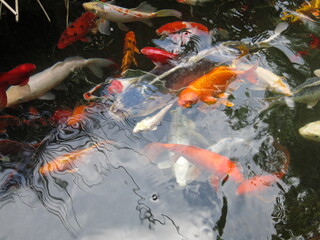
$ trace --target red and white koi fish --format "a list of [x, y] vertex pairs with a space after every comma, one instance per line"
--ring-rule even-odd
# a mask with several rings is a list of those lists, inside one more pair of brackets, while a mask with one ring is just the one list
[[238, 187], [236, 193], [236, 194], [241, 195], [252, 193], [260, 192], [266, 190], [266, 189], [274, 184], [285, 175], [288, 169], [290, 161], [290, 155], [287, 149], [279, 144], [275, 142], [275, 147], [282, 151], [285, 155], [285, 161], [283, 166], [281, 170], [272, 174], [264, 175], [258, 175], [243, 181]]
[[[139, 21], [143, 22], [150, 26], [152, 26], [150, 19], [158, 17], [165, 17], [172, 16], [176, 17], [181, 18], [182, 14], [179, 11], [171, 9], [165, 9], [158, 11], [153, 7], [149, 4], [145, 2], [141, 3], [138, 7], [133, 9], [129, 9], [121, 7], [108, 3], [103, 3], [98, 1], [96, 2], [87, 2], [83, 4], [84, 9], [92, 12], [100, 18], [113, 22], [116, 22], [121, 30], [128, 31], [128, 29], [123, 23]], [[101, 33], [100, 26], [99, 28]]]
[[18, 66], [11, 70], [7, 72], [0, 72], [0, 108], [5, 107], [7, 104], [7, 96], [6, 91], [9, 86], [14, 85], [20, 85], [20, 87], [24, 86], [28, 83], [30, 75], [35, 71], [36, 67], [34, 64], [27, 63]]
[[135, 33], [132, 31], [131, 31], [126, 34], [124, 41], [123, 56], [121, 68], [121, 73], [124, 73], [130, 66], [132, 62], [137, 66], [137, 62], [135, 58], [134, 53], [136, 53], [140, 54], [140, 52], [138, 48], [136, 46], [136, 42]]
[[89, 33], [90, 29], [94, 27], [96, 23], [97, 17], [94, 13], [90, 12], [85, 12], [77, 19], [66, 29], [64, 31], [60, 37], [58, 43], [58, 49], [62, 49], [66, 47], [79, 40], [84, 42], [88, 42], [90, 40], [85, 36]]
[[179, 55], [177, 54], [171, 53], [167, 51], [158, 48], [152, 47], [145, 47], [141, 49], [141, 53], [143, 54], [147, 57], [152, 60], [152, 62], [156, 65], [169, 64], [171, 60], [175, 60]]
[[176, 21], [174, 22], [168, 23], [162, 26], [156, 30], [157, 35], [165, 35], [167, 36], [171, 34], [182, 30], [189, 29], [196, 29], [200, 31], [208, 33], [209, 31], [207, 27], [199, 23], [194, 22]]
[[144, 152], [152, 159], [154, 159], [164, 150], [168, 150], [174, 152], [176, 155], [184, 157], [192, 163], [197, 166], [207, 170], [212, 173], [212, 174], [216, 181], [211, 181], [215, 188], [218, 188], [218, 181], [223, 179], [228, 176], [237, 183], [242, 182], [243, 178], [242, 174], [236, 164], [226, 157], [208, 150], [204, 149], [194, 146], [190, 145], [174, 144], [154, 143], [150, 143], [144, 148]]

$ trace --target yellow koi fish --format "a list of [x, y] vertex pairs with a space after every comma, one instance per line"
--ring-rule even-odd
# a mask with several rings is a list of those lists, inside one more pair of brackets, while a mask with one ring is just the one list
[[125, 72], [130, 66], [132, 62], [137, 66], [137, 62], [134, 55], [135, 52], [139, 54], [140, 54], [140, 52], [138, 48], [136, 46], [136, 40], [135, 35], [133, 31], [131, 31], [127, 33], [124, 41], [123, 56], [121, 68], [121, 73]]

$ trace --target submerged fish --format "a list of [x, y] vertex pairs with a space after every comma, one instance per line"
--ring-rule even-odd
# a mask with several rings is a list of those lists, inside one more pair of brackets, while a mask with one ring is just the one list
[[7, 104], [8, 99], [6, 91], [8, 87], [18, 85], [21, 87], [25, 86], [29, 81], [31, 74], [35, 71], [36, 67], [34, 64], [27, 63], [18, 66], [11, 70], [7, 72], [1, 72], [0, 75], [0, 108], [5, 107]]
[[92, 27], [94, 27], [97, 19], [97, 16], [91, 12], [85, 12], [77, 19], [66, 29], [64, 31], [61, 35], [58, 42], [58, 49], [62, 49], [70, 45], [75, 42], [81, 40], [79, 41], [87, 42], [89, 41], [87, 35]]
[[228, 176], [237, 183], [239, 183], [244, 180], [242, 174], [236, 164], [226, 157], [208, 150], [200, 148], [190, 145], [174, 144], [156, 143], [150, 143], [144, 148], [144, 152], [152, 159], [156, 159], [156, 158], [163, 150], [168, 150], [173, 152], [179, 156], [183, 156], [195, 165], [204, 169], [208, 171], [212, 174], [211, 184], [217, 189], [218, 188], [219, 180], [221, 180]]
[[290, 154], [288, 150], [283, 146], [276, 142], [275, 141], [274, 145], [277, 150], [281, 151], [284, 155], [284, 162], [279, 172], [271, 173], [273, 174], [261, 175], [257, 175], [251, 178], [245, 180], [240, 183], [237, 189], [236, 194], [238, 195], [242, 195], [252, 193], [257, 193], [265, 190], [269, 187], [273, 185], [281, 179], [282, 179], [287, 172], [289, 167], [290, 161]]
[[137, 66], [137, 62], [134, 55], [136, 53], [140, 53], [139, 49], [136, 46], [136, 42], [135, 33], [132, 31], [131, 31], [127, 33], [124, 40], [123, 55], [121, 69], [121, 73], [125, 72], [130, 66], [132, 62]]
[[82, 4], [85, 10], [90, 11], [94, 13], [99, 17], [106, 20], [117, 23], [119, 28], [124, 31], [128, 31], [128, 29], [123, 23], [139, 21], [143, 22], [150, 26], [152, 26], [150, 19], [158, 17], [165, 17], [172, 16], [176, 17], [181, 18], [181, 12], [171, 9], [166, 9], [158, 11], [153, 7], [149, 4], [145, 2], [141, 3], [138, 7], [133, 9], [129, 9], [117, 6], [109, 3], [95, 2], [87, 2]]
[[45, 70], [30, 77], [28, 84], [22, 87], [14, 86], [10, 87], [6, 92], [8, 97], [8, 101], [6, 107], [30, 101], [39, 98], [51, 100], [55, 97], [51, 94], [46, 93], [59, 84], [71, 74], [74, 71], [83, 67], [88, 67], [93, 73], [99, 77], [102, 77], [103, 72], [101, 69], [109, 66], [115, 63], [111, 61], [106, 59], [99, 58], [95, 58], [85, 59], [81, 57], [72, 57], [68, 58], [62, 62], [58, 62], [51, 67]]
[[75, 162], [82, 158], [96, 149], [103, 144], [111, 143], [113, 142], [109, 140], [105, 140], [107, 141], [100, 142], [89, 147], [84, 149], [78, 150], [59, 156], [56, 158], [46, 163], [39, 168], [39, 173], [43, 175], [45, 175], [54, 172], [69, 171], [71, 172], [76, 171], [76, 167]]
[[320, 142], [320, 121], [316, 121], [307, 124], [299, 129], [299, 131], [300, 135], [309, 140], [311, 140], [315, 141]]
[[140, 132], [141, 131], [156, 130], [158, 125], [162, 120], [165, 115], [169, 110], [172, 107], [173, 103], [170, 103], [162, 109], [156, 114], [151, 117], [148, 117], [144, 119], [137, 123], [133, 130], [134, 133]]
[[283, 12], [283, 17], [282, 15], [281, 20], [285, 21], [288, 20], [291, 22], [295, 22], [302, 19], [308, 19], [311, 21], [315, 21], [311, 19], [305, 14], [312, 14], [313, 16], [318, 18], [320, 14], [320, 1], [318, 0], [312, 0], [310, 1], [306, 1], [303, 3], [302, 3], [300, 7], [294, 11], [287, 11]]

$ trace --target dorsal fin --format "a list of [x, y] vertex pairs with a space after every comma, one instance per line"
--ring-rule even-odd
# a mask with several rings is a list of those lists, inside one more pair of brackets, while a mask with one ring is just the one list
[[155, 12], [157, 9], [149, 4], [150, 3], [144, 2], [143, 2], [137, 7], [130, 10], [132, 10], [144, 12], [151, 13], [151, 12]]

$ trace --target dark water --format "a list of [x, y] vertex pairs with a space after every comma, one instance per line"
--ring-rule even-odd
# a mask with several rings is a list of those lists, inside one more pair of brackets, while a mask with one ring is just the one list
[[[157, 162], [152, 163], [142, 152], [142, 147], [151, 142], [171, 142], [174, 112], [169, 112], [155, 131], [133, 133], [132, 128], [144, 117], [133, 117], [120, 121], [111, 117], [106, 104], [100, 103], [88, 109], [86, 118], [76, 125], [47, 124], [56, 108], [68, 108], [87, 103], [81, 95], [115, 73], [107, 71], [101, 80], [85, 69], [72, 74], [65, 82], [68, 91], [54, 91], [57, 97], [54, 101], [37, 100], [2, 110], [1, 115], [11, 115], [30, 121], [26, 124], [13, 124], [6, 127], [6, 132], [1, 132], [1, 139], [11, 139], [22, 143], [41, 144], [21, 151], [12, 151], [9, 161], [1, 160], [0, 187], [0, 212], [1, 239], [195, 239], [318, 239], [320, 231], [320, 152], [319, 143], [303, 139], [297, 130], [307, 123], [320, 119], [320, 105], [308, 110], [306, 105], [297, 103], [291, 108], [286, 105], [277, 105], [264, 111], [268, 103], [261, 98], [277, 96], [269, 91], [257, 91], [250, 89], [250, 84], [245, 83], [232, 93], [233, 108], [223, 107], [201, 109], [200, 104], [181, 112], [194, 122], [183, 122], [186, 139], [191, 144], [206, 148], [225, 138], [240, 138], [245, 142], [241, 144], [225, 144], [220, 153], [240, 164], [244, 178], [276, 172], [283, 162], [273, 144], [275, 140], [288, 149], [291, 157], [288, 171], [283, 178], [259, 194], [236, 195], [237, 184], [228, 179], [216, 192], [208, 181], [209, 173], [203, 171], [198, 178], [183, 187], [178, 185], [171, 169], [161, 169], [156, 165], [159, 161], [168, 159], [168, 155], [161, 155]], [[65, 9], [63, 1], [47, 1], [43, 3], [51, 19], [49, 23], [36, 2], [29, 0], [20, 3], [20, 23], [15, 23], [13, 15], [4, 9], [0, 23], [0, 71], [7, 71], [20, 64], [27, 62], [36, 63], [37, 71], [41, 71], [70, 56], [96, 57], [109, 58], [121, 64], [124, 33], [113, 24], [112, 36], [95, 35], [91, 43], [78, 42], [62, 50], [57, 49], [56, 45], [60, 35], [65, 28]], [[158, 9], [172, 8], [183, 12], [183, 20], [202, 23], [210, 29], [222, 28], [228, 32], [228, 36], [219, 36], [218, 40], [240, 40], [246, 38], [259, 39], [270, 33], [280, 21], [281, 14], [284, 9], [297, 9], [302, 1], [210, 1], [203, 6], [191, 7], [171, 0], [163, 1], [147, 1]], [[289, 24], [289, 28], [282, 34], [282, 41], [278, 46], [257, 51], [253, 56], [276, 74], [286, 77], [291, 89], [304, 82], [306, 78], [314, 76], [313, 71], [319, 68], [319, 46], [310, 50], [310, 32], [316, 31], [298, 22]], [[106, 139], [113, 143], [98, 146], [75, 162], [76, 171], [59, 171], [46, 175], [39, 174], [39, 167], [62, 154], [89, 147]], [[152, 39], [156, 39], [155, 30], [162, 25], [177, 20], [173, 18], [159, 18], [152, 20], [154, 27], [149, 27], [142, 23], [131, 23], [127, 26], [135, 32], [138, 48], [153, 46]], [[70, 1], [70, 18], [72, 22], [83, 12], [82, 1]], [[138, 69], [150, 71], [154, 65], [142, 55], [137, 55]], [[116, 3], [128, 8], [136, 7], [141, 1], [122, 0]], [[310, 51], [301, 58], [290, 58], [298, 51]], [[35, 107], [39, 113], [37, 118], [30, 113], [30, 107]], [[193, 129], [202, 136], [202, 140], [193, 137]], [[180, 108], [175, 104], [173, 109]]]

